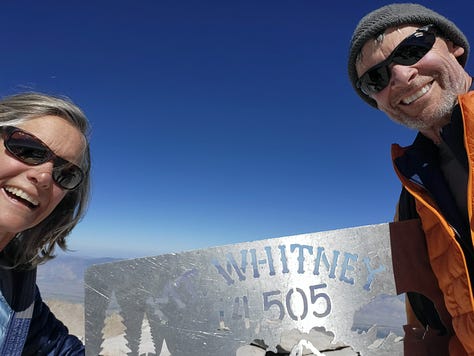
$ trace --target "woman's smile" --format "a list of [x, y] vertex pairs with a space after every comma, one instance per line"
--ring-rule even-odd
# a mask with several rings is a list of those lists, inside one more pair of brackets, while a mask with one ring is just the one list
[[8, 196], [17, 201], [25, 205], [31, 209], [36, 209], [39, 205], [39, 201], [37, 200], [27, 193], [19, 188], [14, 187], [10, 186], [6, 186], [2, 189], [4, 189]]

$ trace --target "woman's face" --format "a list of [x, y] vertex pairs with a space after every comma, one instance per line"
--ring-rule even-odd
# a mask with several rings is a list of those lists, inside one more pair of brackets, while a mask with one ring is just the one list
[[[14, 157], [6, 150], [2, 140], [0, 147], [0, 250], [5, 247], [15, 234], [37, 225], [51, 213], [68, 192], [55, 183], [52, 178], [53, 163], [49, 161], [36, 166], [27, 165]], [[56, 116], [42, 116], [22, 123], [16, 126], [32, 134], [41, 140], [58, 156], [75, 164], [79, 165], [85, 145], [85, 139], [81, 132], [64, 119]]]

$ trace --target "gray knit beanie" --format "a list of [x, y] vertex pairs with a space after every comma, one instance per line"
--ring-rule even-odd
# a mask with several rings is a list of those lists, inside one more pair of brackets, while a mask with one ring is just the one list
[[409, 24], [422, 26], [430, 24], [434, 24], [442, 37], [450, 40], [455, 44], [462, 47], [465, 51], [463, 55], [458, 58], [459, 63], [464, 67], [468, 58], [469, 50], [469, 44], [467, 38], [455, 24], [443, 16], [419, 4], [402, 3], [384, 6], [368, 14], [361, 19], [354, 32], [351, 40], [348, 64], [348, 70], [351, 83], [359, 96], [371, 105], [377, 107], [376, 102], [368, 96], [363, 93], [355, 86], [358, 79], [355, 65], [356, 59], [365, 43], [369, 40], [375, 38], [382, 33], [388, 28]]

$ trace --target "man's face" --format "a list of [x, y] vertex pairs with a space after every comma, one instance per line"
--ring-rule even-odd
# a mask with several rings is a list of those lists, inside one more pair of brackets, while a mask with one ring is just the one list
[[[464, 53], [464, 49], [453, 45], [450, 41], [437, 37], [432, 49], [416, 63], [410, 66], [393, 63], [389, 66], [391, 75], [389, 84], [378, 93], [372, 94], [371, 98], [375, 100], [379, 109], [386, 113], [393, 120], [404, 125], [422, 132], [428, 132], [432, 130], [438, 130], [448, 122], [453, 107], [457, 99], [457, 95], [467, 91], [466, 82], [466, 73], [456, 58]], [[391, 28], [386, 31], [382, 43], [371, 39], [364, 45], [361, 51], [361, 59], [356, 64], [357, 73], [359, 77], [375, 65], [381, 62], [389, 56], [397, 45], [407, 37], [413, 34], [420, 26], [406, 26], [398, 28]]]

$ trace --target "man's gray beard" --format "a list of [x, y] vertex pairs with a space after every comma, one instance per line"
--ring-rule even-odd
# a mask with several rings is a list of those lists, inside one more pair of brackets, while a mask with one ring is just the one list
[[399, 123], [409, 128], [420, 131], [428, 129], [434, 126], [434, 124], [447, 121], [450, 117], [454, 106], [457, 101], [457, 94], [451, 93], [445, 99], [441, 105], [438, 105], [435, 111], [429, 119], [422, 121], [416, 118], [406, 117], [400, 118]]

